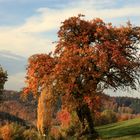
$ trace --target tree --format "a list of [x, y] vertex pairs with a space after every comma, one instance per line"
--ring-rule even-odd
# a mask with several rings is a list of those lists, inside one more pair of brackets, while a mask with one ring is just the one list
[[[3, 88], [4, 90], [4, 85], [7, 80], [7, 72], [3, 70], [3, 69], [0, 65], [0, 96], [2, 96]], [[2, 99], [1, 98], [3, 97], [0, 97], [0, 102]]]
[[44, 88], [50, 84], [55, 92], [52, 93], [54, 97], [60, 96], [62, 99], [62, 104], [67, 108], [76, 110], [79, 119], [85, 128], [84, 121], [85, 119], [88, 124], [88, 130], [91, 135], [95, 133], [93, 121], [91, 113], [93, 107], [95, 112], [99, 109], [100, 97], [105, 89], [110, 88], [116, 90], [119, 88], [125, 88], [129, 87], [136, 90], [136, 86], [139, 81], [139, 72], [140, 64], [138, 52], [138, 45], [140, 41], [140, 27], [134, 27], [128, 22], [126, 26], [115, 27], [110, 23], [105, 23], [99, 18], [88, 21], [82, 18], [82, 14], [76, 17], [72, 17], [68, 19], [63, 22], [58, 33], [58, 37], [59, 39], [57, 43], [56, 48], [54, 53], [49, 55], [45, 54], [35, 55], [30, 58], [27, 70], [27, 82], [28, 86], [24, 89], [24, 93], [31, 91], [37, 96], [38, 89]]

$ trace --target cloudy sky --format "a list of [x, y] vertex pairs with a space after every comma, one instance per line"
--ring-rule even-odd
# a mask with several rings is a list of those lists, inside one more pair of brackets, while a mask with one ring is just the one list
[[[0, 64], [8, 71], [9, 77], [5, 87], [6, 89], [19, 90], [24, 86], [25, 71], [28, 57], [36, 53], [47, 53], [54, 50], [55, 45], [51, 43], [57, 40], [57, 32], [62, 21], [67, 18], [71, 16], [75, 16], [80, 13], [86, 15], [85, 19], [90, 19], [98, 17], [103, 19], [106, 22], [111, 22], [118, 27], [121, 24], [125, 24], [129, 19], [133, 25], [140, 25], [140, 0], [125, 0], [127, 1], [121, 0], [0, 0]], [[128, 96], [131, 95], [131, 93], [128, 93]]]

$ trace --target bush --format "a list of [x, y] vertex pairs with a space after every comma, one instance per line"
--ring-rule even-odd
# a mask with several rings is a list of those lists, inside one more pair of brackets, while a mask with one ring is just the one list
[[52, 125], [51, 130], [49, 134], [52, 137], [57, 140], [60, 139], [68, 139], [69, 137], [73, 137], [77, 135], [77, 133], [79, 130], [81, 126], [80, 127], [80, 123], [78, 119], [77, 115], [75, 111], [71, 112], [70, 113], [67, 109], [63, 109], [57, 113], [57, 117], [54, 124]]
[[103, 125], [111, 123], [117, 122], [117, 117], [116, 113], [111, 110], [105, 110], [100, 114], [100, 118], [99, 116], [98, 119], [95, 120], [95, 125], [99, 126], [97, 125]]
[[10, 125], [7, 124], [5, 125], [4, 126], [0, 128], [0, 139], [7, 140], [11, 140], [11, 136], [12, 134]]
[[26, 128], [15, 123], [8, 124], [8, 123], [6, 124], [0, 128], [0, 139], [5, 140], [43, 140], [43, 137], [40, 135], [38, 133], [35, 129], [26, 129]]
[[6, 125], [2, 126], [0, 130], [1, 136], [3, 139], [4, 140], [24, 140], [23, 133], [23, 132], [25, 129], [26, 128], [22, 127], [21, 126], [14, 123], [9, 124], [7, 123]]

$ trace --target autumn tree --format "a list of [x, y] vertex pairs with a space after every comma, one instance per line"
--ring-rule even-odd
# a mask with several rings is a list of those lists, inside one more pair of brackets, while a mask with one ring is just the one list
[[63, 106], [76, 111], [84, 130], [85, 128], [85, 120], [87, 121], [88, 127], [88, 133], [94, 135], [95, 133], [94, 125], [92, 117], [91, 112], [92, 111], [96, 112], [99, 107], [100, 97], [105, 89], [111, 88], [115, 90], [121, 88], [125, 88], [129, 87], [136, 90], [136, 86], [139, 82], [139, 71], [140, 65], [139, 61], [138, 46], [140, 39], [140, 30], [138, 27], [134, 27], [128, 22], [126, 26], [115, 27], [110, 23], [104, 23], [100, 18], [94, 19], [89, 21], [84, 19], [82, 15], [76, 17], [72, 17], [68, 19], [63, 22], [58, 33], [58, 37], [59, 39], [56, 46], [54, 54], [40, 54], [32, 56], [29, 60], [27, 75], [27, 88], [24, 89], [24, 95], [30, 91], [36, 96], [39, 90], [47, 86], [51, 86], [55, 92], [51, 93], [55, 100], [57, 96], [61, 97]]
[[7, 72], [3, 70], [3, 69], [0, 65], [0, 102], [2, 99], [1, 95], [2, 97], [3, 88], [4, 90], [4, 85], [7, 80]]

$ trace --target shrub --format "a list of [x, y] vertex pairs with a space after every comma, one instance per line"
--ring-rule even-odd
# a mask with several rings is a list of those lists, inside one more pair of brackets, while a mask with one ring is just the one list
[[14, 123], [8, 124], [7, 122], [7, 124], [1, 127], [1, 135], [3, 139], [4, 140], [24, 140], [23, 135], [22, 136], [24, 129], [25, 131], [25, 128], [18, 125]]
[[5, 140], [43, 140], [43, 137], [40, 135], [38, 133], [35, 129], [24, 129], [26, 128], [15, 123], [8, 124], [7, 122], [7, 124], [1, 127], [0, 130], [0, 139]]
[[95, 124], [98, 125], [103, 125], [111, 123], [117, 122], [117, 117], [116, 113], [111, 110], [104, 110], [100, 115], [100, 117], [97, 117], [99, 118], [95, 120]]
[[0, 130], [1, 138], [4, 140], [11, 140], [11, 134], [12, 136], [11, 128], [9, 124], [4, 125], [3, 128], [2, 126]]

